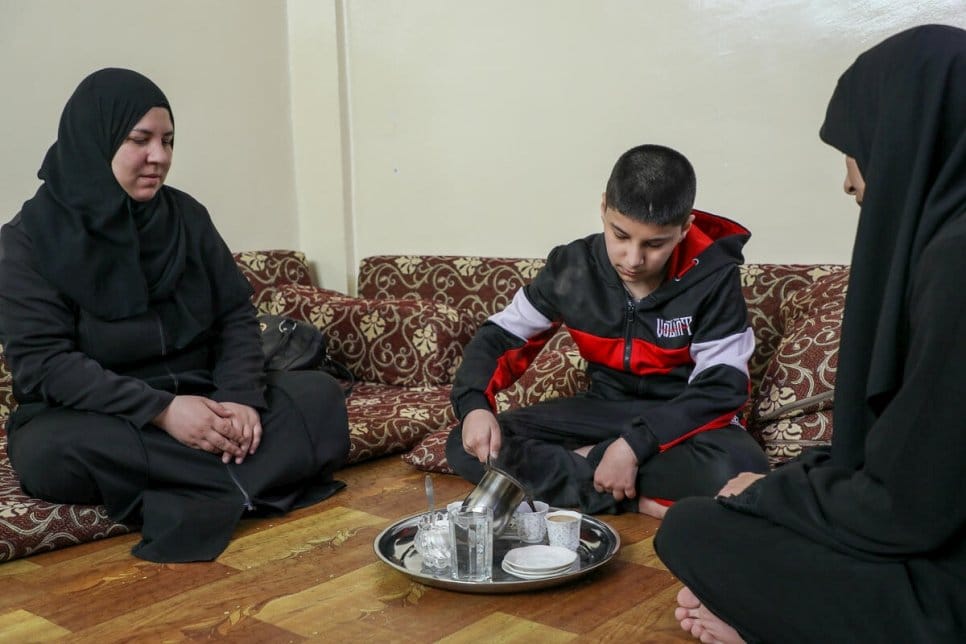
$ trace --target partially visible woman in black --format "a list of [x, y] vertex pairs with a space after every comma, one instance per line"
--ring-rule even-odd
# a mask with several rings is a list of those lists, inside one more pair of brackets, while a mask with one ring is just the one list
[[703, 642], [965, 642], [966, 633], [966, 285], [966, 31], [934, 24], [901, 32], [861, 55], [839, 80], [820, 133], [823, 140], [847, 155], [846, 189], [861, 205], [845, 309], [835, 393], [834, 432], [831, 449], [816, 449], [766, 475], [743, 474], [729, 482], [716, 499], [686, 499], [670, 509], [654, 543], [659, 556], [684, 584], [675, 613], [683, 628]]
[[55, 502], [105, 504], [113, 520], [141, 526], [143, 540], [132, 550], [138, 557], [161, 562], [212, 560], [222, 552], [245, 511], [276, 513], [322, 500], [344, 486], [332, 476], [344, 462], [349, 446], [345, 401], [339, 385], [323, 372], [264, 373], [260, 335], [248, 285], [203, 206], [187, 194], [163, 184], [171, 163], [174, 139], [173, 114], [165, 96], [153, 82], [132, 70], [104, 69], [84, 78], [64, 108], [56, 140], [37, 174], [44, 183], [0, 233], [0, 338], [11, 370], [19, 406], [8, 420], [9, 455], [26, 493]]

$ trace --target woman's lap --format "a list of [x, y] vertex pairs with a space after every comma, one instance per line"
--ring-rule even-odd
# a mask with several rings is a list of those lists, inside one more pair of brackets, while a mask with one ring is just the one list
[[914, 589], [909, 586], [907, 571], [902, 563], [862, 561], [830, 549], [767, 520], [728, 509], [710, 498], [683, 499], [669, 510], [654, 540], [655, 551], [673, 574], [694, 592], [707, 608], [739, 630], [749, 641], [922, 641], [922, 615], [917, 609]]
[[[115, 518], [136, 521], [122, 510], [132, 506], [142, 491], [149, 488], [184, 488], [209, 497], [239, 494], [233, 482], [227, 478], [219, 456], [185, 446], [152, 425], [139, 429], [118, 417], [61, 408], [52, 408], [40, 413], [11, 433], [9, 455], [26, 493], [52, 501], [68, 503], [106, 503]], [[348, 433], [343, 396], [337, 382], [321, 372], [283, 372], [269, 375], [266, 396], [270, 405], [262, 414], [263, 440], [256, 454], [247, 458], [237, 472], [259, 490], [288, 485], [302, 478], [330, 475], [343, 464], [348, 450]]]

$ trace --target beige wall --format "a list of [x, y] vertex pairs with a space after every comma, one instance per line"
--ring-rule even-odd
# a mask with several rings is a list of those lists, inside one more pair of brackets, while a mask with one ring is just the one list
[[230, 247], [237, 250], [272, 247], [295, 247], [299, 243], [293, 164], [286, 10], [284, 1], [236, 0], [167, 0], [158, 4], [139, 0], [0, 0], [0, 78], [3, 82], [0, 131], [0, 220], [8, 220], [37, 188], [36, 172], [48, 147], [56, 138], [60, 111], [79, 81], [91, 71], [108, 66], [131, 67], [149, 76], [165, 91], [172, 105], [177, 127], [176, 152], [168, 183], [188, 191], [205, 204]]
[[735, 218], [755, 233], [745, 253], [750, 261], [847, 262], [858, 211], [840, 192], [843, 170], [840, 155], [818, 141], [817, 131], [836, 78], [859, 52], [904, 27], [928, 21], [966, 26], [964, 0], [875, 0], [679, 0], [169, 0], [161, 5], [133, 0], [0, 0], [0, 77], [4, 82], [3, 118], [0, 122], [0, 211], [12, 215], [37, 186], [35, 171], [53, 138], [62, 104], [84, 74], [106, 65], [135, 67], [155, 79], [172, 99], [178, 126], [177, 154], [170, 181], [204, 201], [232, 249], [295, 247], [308, 252], [325, 287], [350, 289], [357, 260], [374, 253], [470, 253], [486, 255], [543, 256], [554, 245], [598, 230], [599, 195], [614, 160], [626, 147], [645, 141], [671, 144], [693, 159], [699, 178], [697, 206]]
[[633, 144], [656, 141], [679, 149], [692, 159], [698, 175], [697, 206], [742, 221], [754, 232], [745, 254], [751, 261], [848, 262], [858, 209], [840, 193], [844, 166], [839, 154], [819, 141], [817, 132], [837, 77], [859, 52], [906, 26], [935, 20], [966, 26], [966, 2], [937, 0], [931, 2], [830, 0], [768, 2], [749, 0], [526, 0], [350, 0], [347, 11], [356, 255], [394, 252], [542, 256], [554, 245], [599, 229], [598, 205], [607, 175], [618, 155]]

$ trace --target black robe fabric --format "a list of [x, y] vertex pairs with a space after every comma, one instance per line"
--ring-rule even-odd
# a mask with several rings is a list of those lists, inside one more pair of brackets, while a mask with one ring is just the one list
[[[153, 107], [171, 108], [154, 83], [130, 70], [108, 69], [93, 73], [81, 83], [65, 107], [56, 143], [49, 149], [38, 176], [45, 182], [0, 233], [0, 335], [19, 405], [8, 421], [10, 457], [26, 492], [57, 502], [104, 503], [115, 520], [142, 525], [144, 540], [135, 553], [160, 562], [210, 559], [222, 551], [245, 508], [281, 511], [322, 498], [342, 487], [331, 475], [344, 462], [349, 446], [344, 398], [338, 385], [324, 373], [289, 374], [266, 381], [260, 335], [250, 298], [251, 290], [203, 206], [185, 193], [164, 185], [150, 201], [138, 203], [129, 198], [113, 175], [110, 161], [134, 125]], [[261, 412], [263, 445], [241, 465], [223, 465], [219, 456], [185, 446], [150, 423], [178, 395], [188, 394], [247, 405]]]
[[729, 499], [690, 501], [670, 510], [655, 543], [661, 558], [709, 607], [750, 639], [769, 641], [905, 641], [960, 642], [966, 640], [966, 427], [961, 404], [966, 387], [966, 290], [961, 285], [966, 269], [966, 31], [936, 24], [902, 32], [861, 55], [842, 76], [830, 102], [821, 135], [824, 140], [856, 160], [866, 184], [852, 260], [835, 391], [834, 433], [831, 448], [812, 450]]

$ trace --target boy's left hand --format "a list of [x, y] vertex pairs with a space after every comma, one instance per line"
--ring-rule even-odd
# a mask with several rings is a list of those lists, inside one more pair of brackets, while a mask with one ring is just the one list
[[611, 493], [616, 501], [620, 501], [626, 498], [633, 498], [637, 495], [635, 485], [638, 467], [638, 461], [633, 451], [625, 439], [621, 437], [614, 441], [606, 450], [595, 472], [594, 479], [595, 490], [600, 493]]

